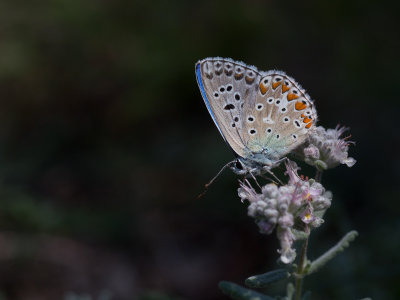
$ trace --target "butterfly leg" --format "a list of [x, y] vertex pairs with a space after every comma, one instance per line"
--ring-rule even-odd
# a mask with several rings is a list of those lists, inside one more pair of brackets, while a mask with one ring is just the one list
[[[271, 167], [269, 166], [264, 166], [263, 169], [266, 173], [270, 174], [280, 185], [283, 185], [282, 181], [271, 171]], [[276, 183], [275, 181], [274, 183]]]

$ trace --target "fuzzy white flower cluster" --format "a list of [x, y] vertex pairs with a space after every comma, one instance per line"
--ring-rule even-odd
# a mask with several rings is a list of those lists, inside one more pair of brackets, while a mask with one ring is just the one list
[[276, 227], [281, 249], [277, 251], [280, 253], [282, 262], [287, 264], [293, 262], [296, 256], [296, 252], [292, 245], [295, 239], [294, 230], [303, 231], [307, 228], [320, 226], [323, 222], [322, 216], [325, 211], [331, 204], [332, 195], [319, 183], [312, 180], [305, 180], [300, 178], [297, 174], [297, 166], [293, 161], [286, 165], [289, 178], [288, 184], [279, 187], [274, 184], [268, 184], [263, 187], [261, 193], [257, 193], [248, 181], [242, 182], [238, 192], [242, 201], [247, 200], [251, 203], [248, 207], [248, 215], [255, 219], [261, 233], [270, 234]]
[[349, 167], [352, 167], [357, 161], [353, 158], [348, 156], [348, 146], [354, 142], [347, 141], [347, 138], [341, 138], [341, 136], [348, 128], [338, 126], [334, 129], [326, 129], [321, 126], [317, 127], [309, 136], [308, 141], [302, 146], [297, 149], [296, 154], [305, 160], [305, 162], [322, 170], [324, 170], [335, 167], [341, 164], [345, 164]]

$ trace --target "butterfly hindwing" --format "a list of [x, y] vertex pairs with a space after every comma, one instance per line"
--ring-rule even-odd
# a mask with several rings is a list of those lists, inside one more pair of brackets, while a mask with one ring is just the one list
[[264, 73], [258, 84], [258, 91], [255, 103], [246, 105], [244, 110], [247, 128], [244, 133], [250, 134], [255, 138], [249, 139], [250, 143], [246, 146], [254, 153], [264, 152], [269, 159], [276, 160], [284, 156], [299, 145], [304, 142], [308, 134], [312, 127], [312, 123], [316, 121], [316, 113], [312, 102], [309, 97], [293, 79], [282, 72], [278, 71], [269, 71]]

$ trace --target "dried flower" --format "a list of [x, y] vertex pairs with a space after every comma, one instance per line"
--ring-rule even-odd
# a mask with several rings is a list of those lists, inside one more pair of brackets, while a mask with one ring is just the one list
[[352, 167], [357, 161], [353, 158], [348, 156], [348, 146], [353, 143], [345, 138], [341, 138], [341, 136], [348, 128], [338, 126], [334, 129], [326, 129], [321, 126], [317, 127], [314, 132], [310, 134], [307, 142], [296, 150], [297, 155], [304, 159], [305, 162], [318, 168], [323, 170], [335, 167], [341, 164], [345, 164], [349, 167]]
[[280, 241], [280, 253], [282, 262], [286, 263], [290, 263], [296, 258], [296, 253], [292, 246], [295, 239], [292, 230], [304, 230], [306, 226], [313, 227], [317, 227], [324, 222], [321, 217], [326, 209], [330, 206], [332, 197], [331, 192], [326, 192], [323, 186], [319, 183], [312, 180], [305, 180], [299, 177], [297, 173], [298, 168], [296, 164], [291, 161], [285, 165], [287, 169], [286, 173], [289, 177], [289, 184], [279, 187], [272, 183], [265, 185], [262, 189], [261, 193], [257, 193], [248, 181], [241, 182], [238, 192], [242, 201], [247, 200], [250, 204], [248, 207], [248, 215], [255, 219], [261, 233], [270, 234], [276, 227], [277, 231], [277, 236]]

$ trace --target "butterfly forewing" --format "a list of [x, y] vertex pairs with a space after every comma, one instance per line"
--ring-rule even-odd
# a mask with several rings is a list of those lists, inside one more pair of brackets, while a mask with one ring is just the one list
[[317, 118], [316, 111], [310, 98], [295, 80], [280, 71], [271, 71], [265, 72], [259, 71], [254, 67], [228, 59], [216, 58], [209, 58], [199, 62], [196, 66], [196, 75], [204, 100], [213, 119], [225, 140], [239, 156], [263, 163], [278, 160], [303, 142], [306, 138]]
[[257, 88], [258, 82], [261, 77], [256, 68], [249, 67], [241, 63], [235, 62], [229, 59], [211, 58], [200, 61], [196, 66], [196, 77], [204, 100], [213, 119], [224, 138], [233, 150], [240, 156], [245, 157], [247, 152], [247, 146], [248, 140], [243, 138], [243, 133], [245, 122], [243, 119], [243, 108], [246, 103], [254, 103], [257, 93]]

